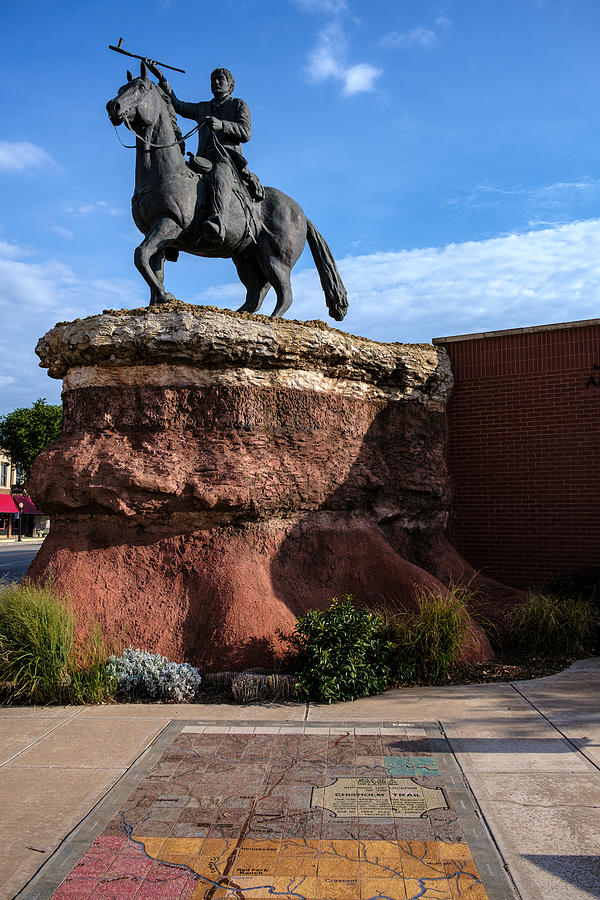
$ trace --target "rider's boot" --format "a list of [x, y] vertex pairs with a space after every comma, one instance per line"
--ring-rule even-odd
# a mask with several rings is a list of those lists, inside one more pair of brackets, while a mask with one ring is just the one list
[[224, 242], [226, 234], [226, 230], [221, 218], [218, 214], [214, 214], [205, 221], [203, 227], [203, 232], [205, 239], [211, 243], [219, 244]]
[[203, 228], [205, 239], [211, 243], [218, 244], [223, 243], [226, 235], [225, 223], [232, 187], [232, 175], [228, 165], [219, 161], [215, 164], [213, 168], [209, 194], [209, 199], [212, 200], [210, 214], [204, 223]]

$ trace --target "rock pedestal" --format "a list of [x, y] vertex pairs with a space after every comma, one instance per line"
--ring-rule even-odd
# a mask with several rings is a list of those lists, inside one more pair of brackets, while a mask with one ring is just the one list
[[[346, 593], [372, 606], [412, 604], [415, 583], [444, 590], [449, 578], [473, 574], [444, 539], [450, 496], [445, 458], [446, 402], [453, 382], [446, 352], [428, 345], [381, 344], [334, 330], [320, 322], [298, 323], [173, 302], [156, 308], [117, 311], [58, 325], [38, 342], [37, 352], [52, 377], [63, 378], [64, 435], [37, 459], [29, 485], [34, 500], [52, 517], [52, 527], [29, 573], [36, 580], [51, 575], [56, 588], [70, 595], [82, 630], [97, 620], [116, 647], [133, 644], [215, 671], [270, 664], [283, 655], [297, 615]], [[482, 632], [464, 651], [473, 660], [492, 655]]]

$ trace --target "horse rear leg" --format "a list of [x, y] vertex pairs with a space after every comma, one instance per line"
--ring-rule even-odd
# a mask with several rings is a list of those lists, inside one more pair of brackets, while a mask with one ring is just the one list
[[246, 289], [246, 298], [244, 303], [237, 311], [249, 312], [253, 313], [258, 311], [271, 285], [270, 284], [255, 260], [251, 257], [233, 257], [233, 261], [235, 265], [239, 277]]
[[269, 256], [261, 260], [261, 267], [275, 291], [277, 296], [277, 303], [270, 317], [282, 317], [291, 304], [293, 298], [290, 279], [290, 268], [281, 260], [273, 256]]
[[165, 291], [162, 276], [165, 246], [181, 234], [182, 228], [172, 219], [166, 216], [157, 220], [152, 226], [142, 243], [136, 249], [134, 255], [134, 261], [138, 270], [151, 289], [150, 305], [175, 299], [173, 295]]

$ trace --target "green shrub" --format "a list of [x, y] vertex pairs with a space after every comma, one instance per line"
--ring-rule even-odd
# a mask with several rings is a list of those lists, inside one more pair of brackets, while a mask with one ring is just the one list
[[585, 600], [563, 600], [551, 595], [533, 591], [526, 601], [510, 611], [506, 618], [507, 641], [510, 647], [529, 655], [568, 655], [582, 652], [592, 643], [597, 623], [597, 617], [591, 603]]
[[434, 590], [424, 587], [415, 588], [416, 610], [404, 611], [395, 615], [386, 614], [386, 635], [388, 642], [394, 645], [392, 673], [396, 681], [414, 680], [429, 683], [442, 681], [456, 661], [461, 648], [472, 632], [472, 624], [466, 601], [473, 595], [468, 587], [452, 586], [445, 598]]
[[297, 676], [297, 690], [299, 695], [313, 701], [330, 703], [335, 701], [350, 700], [380, 692], [385, 689], [390, 680], [390, 647], [384, 638], [382, 618], [369, 611], [355, 608], [351, 594], [340, 599], [333, 598], [328, 609], [310, 611], [298, 618], [292, 642], [298, 653], [299, 670]]
[[73, 613], [66, 601], [55, 597], [50, 582], [42, 586], [25, 581], [21, 584], [7, 585], [0, 588], [0, 682], [4, 693], [9, 699], [34, 703], [71, 702], [93, 702], [112, 696], [114, 692], [112, 682], [106, 673], [104, 644], [99, 629], [95, 629], [84, 647], [77, 652], [74, 641], [75, 623]]

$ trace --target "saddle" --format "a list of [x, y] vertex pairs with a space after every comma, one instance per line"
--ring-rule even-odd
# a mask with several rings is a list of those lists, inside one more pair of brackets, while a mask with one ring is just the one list
[[189, 158], [186, 162], [187, 166], [194, 172], [202, 175], [206, 174], [212, 170], [213, 166], [212, 162], [205, 158], [194, 154], [191, 151], [186, 154]]
[[[234, 176], [232, 190], [238, 199], [245, 219], [245, 232], [243, 242], [248, 239], [255, 244], [261, 221], [259, 203], [264, 199], [265, 191], [257, 175], [249, 171], [246, 159], [238, 152], [228, 147], [227, 156]], [[209, 174], [213, 168], [213, 163], [207, 158], [187, 151], [186, 167], [193, 173], [203, 177]], [[165, 250], [165, 259], [169, 261], [177, 261], [179, 250], [168, 246]], [[207, 238], [205, 233], [199, 240], [203, 241]]]
[[[229, 150], [228, 154], [233, 160], [241, 179], [246, 186], [252, 200], [259, 202], [263, 200], [265, 195], [264, 188], [257, 175], [249, 170], [246, 159], [240, 154], [233, 150]], [[190, 158], [185, 162], [191, 170], [196, 173], [202, 175], [208, 174], [212, 170], [213, 166], [212, 162], [204, 157], [188, 152], [187, 155]]]

